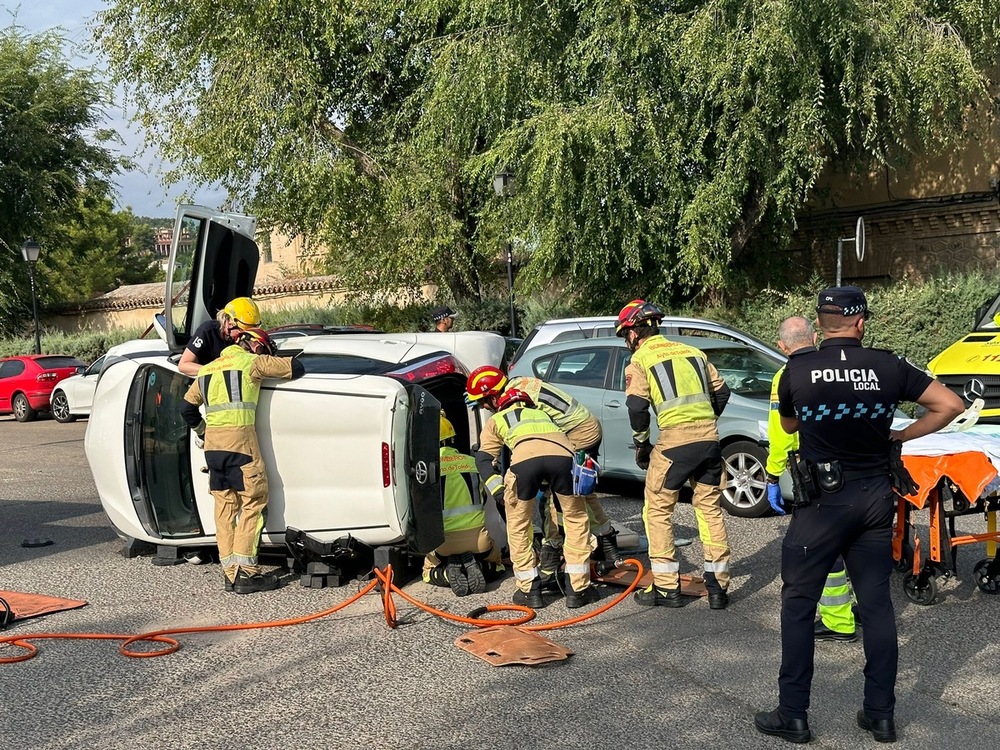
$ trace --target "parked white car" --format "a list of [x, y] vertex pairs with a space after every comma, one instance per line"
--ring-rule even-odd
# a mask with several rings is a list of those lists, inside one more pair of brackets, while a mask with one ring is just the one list
[[62, 380], [53, 391], [50, 398], [50, 407], [52, 415], [58, 422], [65, 423], [73, 422], [76, 418], [90, 415], [97, 382], [105, 357], [101, 356], [78, 374]]
[[[439, 414], [442, 409], [456, 427], [458, 447], [465, 451], [478, 433], [477, 415], [464, 404], [464, 386], [468, 371], [482, 364], [500, 364], [506, 341], [494, 333], [432, 334], [344, 334], [301, 337], [285, 342], [284, 354], [294, 354], [305, 365], [306, 375], [293, 381], [265, 380], [256, 413], [257, 430], [268, 473], [270, 497], [261, 545], [284, 546], [289, 535], [320, 552], [389, 546], [424, 554], [444, 541], [439, 476]], [[193, 253], [182, 258], [175, 243], [170, 256], [166, 296], [168, 308], [158, 327], [167, 342], [131, 342], [108, 353], [97, 387], [84, 447], [105, 512], [121, 537], [165, 548], [214, 546], [214, 509], [202, 450], [196, 447], [180, 414], [180, 402], [192, 380], [178, 372], [175, 362], [192, 332], [230, 299], [251, 293], [258, 260], [252, 220], [182, 205], [173, 236], [193, 239]]]

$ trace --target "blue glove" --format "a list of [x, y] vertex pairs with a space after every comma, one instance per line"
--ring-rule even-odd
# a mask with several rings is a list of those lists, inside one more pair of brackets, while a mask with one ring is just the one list
[[779, 484], [776, 482], [772, 483], [768, 481], [767, 486], [767, 498], [770, 506], [777, 515], [787, 515], [783, 505], [783, 500]]

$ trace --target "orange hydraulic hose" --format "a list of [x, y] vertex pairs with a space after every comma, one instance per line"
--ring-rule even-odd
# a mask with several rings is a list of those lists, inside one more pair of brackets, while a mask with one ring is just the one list
[[[531, 608], [513, 604], [494, 604], [483, 608], [488, 612], [518, 612], [521, 616], [515, 619], [489, 620], [451, 614], [416, 600], [401, 590], [393, 581], [393, 571], [390, 565], [373, 571], [375, 579], [347, 600], [325, 610], [300, 617], [266, 622], [165, 629], [133, 635], [97, 633], [38, 633], [0, 637], [0, 646], [11, 645], [23, 649], [25, 653], [11, 657], [0, 657], [0, 664], [8, 664], [29, 660], [38, 654], [38, 648], [30, 642], [43, 639], [84, 640], [120, 640], [119, 652], [129, 658], [151, 658], [173, 653], [181, 648], [180, 642], [169, 636], [192, 633], [237, 631], [292, 626], [323, 618], [349, 606], [380, 585], [384, 616], [388, 627], [395, 628], [397, 624], [396, 607], [392, 595], [396, 593], [418, 608], [447, 620], [482, 628], [503, 625], [520, 625], [533, 619], [537, 613]], [[636, 578], [621, 595], [594, 610], [583, 615], [552, 623], [527, 627], [531, 631], [553, 630], [582, 622], [605, 612], [625, 599], [636, 587], [645, 569], [638, 560], [629, 558], [623, 562], [637, 568]], [[128, 647], [142, 641], [166, 644], [166, 648], [154, 651], [134, 651]]]

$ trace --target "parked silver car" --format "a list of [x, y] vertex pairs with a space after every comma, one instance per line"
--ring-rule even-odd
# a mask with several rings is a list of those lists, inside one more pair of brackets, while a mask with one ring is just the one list
[[[766, 346], [711, 338], [670, 336], [671, 340], [681, 341], [701, 349], [715, 366], [732, 391], [732, 396], [718, 423], [726, 473], [722, 502], [731, 515], [746, 517], [762, 516], [769, 510], [766, 494], [766, 449], [759, 444], [760, 426], [768, 417], [770, 384], [785, 359]], [[535, 347], [528, 350], [511, 369], [510, 376], [535, 376], [552, 383], [572, 395], [601, 420], [604, 431], [601, 460], [604, 476], [644, 480], [646, 474], [635, 465], [631, 428], [625, 403], [625, 368], [632, 355], [621, 338], [597, 337]], [[787, 473], [782, 479], [783, 495], [792, 494]], [[656, 440], [656, 427], [654, 419], [652, 441]]]

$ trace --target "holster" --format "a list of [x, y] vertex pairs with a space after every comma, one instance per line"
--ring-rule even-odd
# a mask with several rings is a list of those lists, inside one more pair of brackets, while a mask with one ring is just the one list
[[841, 468], [839, 461], [835, 460], [820, 462], [815, 464], [815, 472], [819, 489], [828, 493], [833, 493], [839, 491], [843, 485], [844, 481], [844, 474]]
[[818, 481], [815, 475], [813, 466], [807, 461], [799, 456], [798, 451], [788, 451], [788, 467], [792, 479], [793, 491], [793, 499], [787, 504], [793, 508], [807, 507], [814, 499], [819, 497]]

